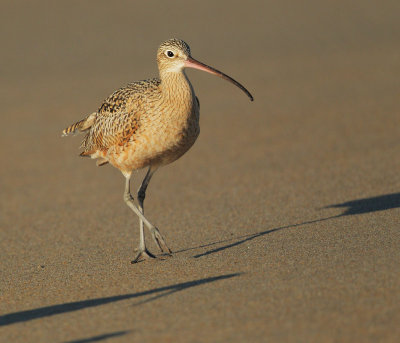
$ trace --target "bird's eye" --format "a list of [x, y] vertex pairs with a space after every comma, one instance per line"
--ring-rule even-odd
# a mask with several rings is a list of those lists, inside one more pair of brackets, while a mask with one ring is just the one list
[[174, 57], [174, 53], [172, 51], [168, 50], [167, 52], [166, 50], [166, 55], [170, 58]]

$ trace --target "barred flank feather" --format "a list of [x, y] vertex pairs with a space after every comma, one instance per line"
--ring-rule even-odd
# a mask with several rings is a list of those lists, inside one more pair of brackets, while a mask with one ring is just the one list
[[80, 121], [71, 125], [62, 131], [62, 136], [67, 136], [67, 135], [75, 133], [76, 130], [79, 129], [86, 120], [84, 119]]
[[[62, 136], [66, 136], [71, 134], [80, 133], [85, 131], [89, 129], [93, 124], [97, 114], [96, 112], [95, 112], [90, 115], [86, 117], [86, 118], [75, 123], [71, 125], [62, 131]], [[79, 130], [78, 131], [78, 132], [75, 131]]]

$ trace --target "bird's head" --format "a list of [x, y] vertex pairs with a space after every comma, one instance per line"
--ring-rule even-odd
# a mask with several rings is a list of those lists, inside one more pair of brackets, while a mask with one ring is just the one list
[[204, 71], [220, 77], [232, 83], [238, 87], [253, 101], [253, 97], [247, 89], [238, 82], [232, 78], [218, 70], [196, 60], [191, 55], [190, 48], [187, 43], [180, 39], [173, 38], [162, 43], [159, 48], [157, 54], [157, 60], [161, 76], [170, 73], [180, 73], [185, 68], [192, 68]]
[[179, 39], [174, 38], [166, 41], [161, 44], [158, 50], [157, 55], [157, 60], [159, 67], [160, 71], [165, 72], [181, 72], [184, 67], [185, 69], [185, 64], [190, 56], [190, 47], [184, 41]]

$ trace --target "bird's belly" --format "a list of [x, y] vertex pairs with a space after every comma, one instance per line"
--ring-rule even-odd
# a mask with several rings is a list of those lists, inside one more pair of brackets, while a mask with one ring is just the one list
[[191, 121], [186, 125], [168, 124], [161, 124], [156, 126], [151, 130], [145, 130], [140, 133], [124, 146], [117, 146], [110, 148], [107, 155], [109, 162], [122, 171], [128, 172], [144, 168], [148, 166], [162, 166], [173, 162], [187, 152], [197, 139], [200, 131], [197, 117], [195, 120]]

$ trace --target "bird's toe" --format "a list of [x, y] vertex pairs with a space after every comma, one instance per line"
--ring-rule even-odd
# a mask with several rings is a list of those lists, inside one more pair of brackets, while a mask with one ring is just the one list
[[143, 261], [143, 260], [152, 259], [156, 258], [156, 256], [151, 253], [151, 252], [146, 249], [145, 250], [139, 249], [135, 250], [139, 252], [137, 254], [135, 257], [131, 262], [131, 264], [134, 264]]

